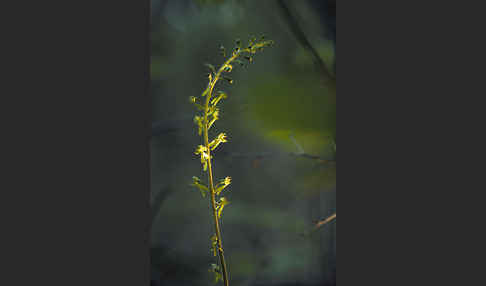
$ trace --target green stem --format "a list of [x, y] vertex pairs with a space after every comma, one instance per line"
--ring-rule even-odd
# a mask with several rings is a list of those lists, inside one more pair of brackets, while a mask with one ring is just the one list
[[223, 281], [225, 286], [229, 286], [229, 280], [227, 268], [224, 256], [223, 249], [220, 226], [216, 207], [216, 195], [213, 182], [213, 178], [210, 151], [208, 135], [208, 116], [209, 104], [212, 94], [215, 85], [224, 69], [225, 66], [230, 63], [237, 58], [240, 52], [237, 52], [223, 64], [219, 70], [210, 84], [210, 90], [206, 96], [206, 100], [204, 110], [204, 142], [209, 157], [208, 160], [208, 169], [209, 185], [211, 192], [211, 203], [213, 212], [213, 216], [218, 246], [218, 252], [222, 269], [223, 275]]

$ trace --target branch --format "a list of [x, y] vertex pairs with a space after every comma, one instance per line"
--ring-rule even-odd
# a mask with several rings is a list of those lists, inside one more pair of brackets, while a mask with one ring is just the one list
[[313, 230], [315, 231], [316, 230], [326, 224], [330, 222], [335, 219], [336, 219], [336, 213], [334, 213], [334, 214], [325, 219], [321, 221], [317, 222]]
[[335, 163], [335, 160], [322, 157], [321, 156], [313, 155], [305, 153], [282, 153], [272, 152], [250, 153], [242, 153], [232, 152], [234, 153], [228, 152], [221, 152], [220, 154], [230, 157], [252, 157], [256, 159], [262, 159], [267, 157], [288, 156], [292, 156], [305, 158], [318, 161], [321, 163]]
[[312, 229], [301, 234], [301, 237], [304, 238], [308, 238], [318, 230], [318, 229], [332, 221], [336, 219], [336, 213], [334, 213], [334, 214], [323, 220], [316, 223]]
[[278, 0], [277, 3], [289, 27], [297, 39], [301, 44], [309, 53], [314, 59], [317, 67], [328, 80], [335, 81], [334, 75], [330, 73], [326, 66], [324, 62], [318, 54], [314, 47], [311, 44], [298, 24], [296, 20], [292, 15], [289, 9], [283, 0]]
[[156, 216], [157, 216], [163, 203], [167, 198], [171, 192], [171, 191], [170, 187], [166, 187], [158, 192], [155, 196], [151, 205], [151, 226], [152, 226]]

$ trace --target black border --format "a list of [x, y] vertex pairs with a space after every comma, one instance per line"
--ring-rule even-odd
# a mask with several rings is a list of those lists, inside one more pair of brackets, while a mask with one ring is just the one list
[[5, 171], [2, 188], [8, 196], [1, 200], [5, 205], [1, 223], [2, 269], [0, 276], [0, 285], [96, 285], [137, 286], [150, 284], [149, 234], [150, 208], [150, 185], [149, 142], [151, 134], [151, 101], [149, 93], [149, 72], [150, 50], [149, 40], [150, 0], [136, 1], [105, 1], [61, 3], [55, 5], [45, 2], [22, 6], [9, 26], [19, 28], [15, 32], [2, 35], [2, 42], [9, 50], [3, 54], [14, 61], [2, 65], [6, 70], [2, 93], [8, 101], [1, 105], [12, 112], [11, 117], [4, 120], [2, 167]]

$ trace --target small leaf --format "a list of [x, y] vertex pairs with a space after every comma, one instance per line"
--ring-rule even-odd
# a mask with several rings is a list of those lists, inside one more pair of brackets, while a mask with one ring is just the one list
[[217, 215], [219, 220], [221, 217], [221, 216], [223, 209], [226, 205], [230, 203], [225, 197], [221, 197], [220, 200], [217, 210]]
[[208, 272], [213, 272], [215, 275], [215, 279], [214, 283], [216, 283], [220, 280], [224, 280], [223, 279], [219, 266], [213, 263], [212, 263]]
[[219, 280], [221, 280], [222, 282], [223, 278], [223, 277], [221, 273], [215, 272], [215, 282], [213, 283], [218, 283]]
[[253, 58], [249, 56], [247, 56], [243, 57], [251, 63], [253, 60]]
[[251, 36], [250, 35], [249, 46], [249, 47], [253, 46], [254, 42], [255, 42], [256, 38], [255, 38]]
[[210, 144], [209, 145], [210, 149], [213, 150], [222, 143], [227, 142], [227, 138], [225, 133], [220, 133], [216, 139], [212, 140]]
[[213, 255], [216, 256], [217, 256], [217, 251], [218, 247], [217, 236], [214, 234], [211, 238], [212, 243], [212, 247], [211, 250], [213, 251]]
[[209, 192], [209, 189], [205, 186], [200, 183], [201, 182], [199, 178], [195, 176], [193, 176], [193, 184], [190, 185], [197, 187], [200, 191], [203, 198], [204, 197], [207, 195], [205, 194]]
[[233, 61], [237, 63], [241, 66], [244, 67], [244, 64], [241, 60], [236, 59]]
[[207, 159], [208, 161], [210, 158], [209, 153], [208, 155], [208, 150], [205, 146], [201, 145], [199, 145], [195, 152], [196, 155], [200, 154], [201, 156], [201, 163], [206, 167], [207, 163]]
[[224, 76], [222, 77], [229, 82], [231, 85], [233, 82], [233, 80], [231, 78]]
[[211, 103], [213, 106], [217, 105], [218, 102], [222, 99], [228, 98], [227, 97], [227, 95], [223, 92], [220, 91], [219, 94], [219, 96], [213, 99], [212, 99]]
[[193, 96], [190, 96], [189, 99], [190, 103], [191, 103], [195, 106], [196, 106], [198, 110], [203, 110], [204, 108], [201, 104], [197, 103], [197, 98]]
[[197, 116], [197, 114], [194, 118], [194, 123], [198, 125], [198, 135], [201, 136], [203, 127], [203, 118], [201, 116]]
[[203, 145], [198, 145], [198, 147], [195, 152], [196, 155], [199, 154], [205, 153], [207, 150], [207, 148]]
[[214, 123], [215, 121], [219, 119], [219, 109], [217, 108], [216, 107], [213, 113], [212, 112], [213, 119], [209, 122], [208, 127], [208, 129], [210, 129]]
[[220, 45], [220, 49], [219, 47], [220, 50], [220, 54], [224, 56], [225, 58], [226, 56], [226, 50], [223, 45]]
[[229, 185], [231, 184], [231, 177], [226, 177], [226, 178], [221, 180], [216, 187], [215, 190], [216, 195], [219, 195], [223, 189], [224, 189]]
[[205, 65], [214, 73], [212, 74], [216, 74], [216, 70], [214, 66], [212, 64], [206, 63]]
[[201, 97], [205, 97], [203, 96], [207, 95], [207, 93], [208, 93], [210, 89], [210, 85], [208, 83], [208, 86], [205, 90], [201, 95]]

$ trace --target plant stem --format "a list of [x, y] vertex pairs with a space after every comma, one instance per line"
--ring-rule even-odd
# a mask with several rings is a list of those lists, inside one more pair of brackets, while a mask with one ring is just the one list
[[210, 84], [210, 90], [206, 96], [206, 100], [204, 110], [204, 143], [209, 157], [207, 161], [208, 163], [208, 169], [209, 185], [211, 193], [211, 202], [215, 227], [216, 234], [218, 246], [218, 252], [222, 269], [223, 275], [223, 281], [225, 286], [229, 286], [229, 279], [227, 271], [227, 268], [224, 256], [223, 249], [220, 226], [216, 207], [216, 194], [214, 189], [210, 149], [208, 135], [208, 117], [209, 103], [212, 95], [213, 89], [216, 83], [220, 77], [222, 72], [225, 65], [230, 63], [240, 54], [238, 53], [235, 54], [225, 62], [218, 71], [213, 80]]

